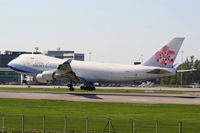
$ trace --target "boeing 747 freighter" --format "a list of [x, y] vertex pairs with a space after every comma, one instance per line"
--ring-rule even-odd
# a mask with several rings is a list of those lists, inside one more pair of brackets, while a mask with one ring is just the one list
[[29, 75], [35, 76], [38, 82], [46, 83], [61, 79], [62, 78], [66, 78], [69, 82], [68, 86], [71, 91], [75, 90], [73, 89], [73, 83], [81, 83], [85, 84], [80, 89], [89, 90], [95, 90], [94, 83], [98, 82], [99, 83], [111, 83], [128, 82], [138, 80], [144, 80], [157, 78], [171, 76], [175, 75], [178, 71], [172, 66], [175, 60], [181, 46], [185, 38], [173, 38], [168, 44], [164, 45], [161, 49], [154, 53], [152, 57], [143, 63], [139, 65], [126, 65], [122, 64], [100, 63], [93, 62], [79, 61], [68, 59], [69, 60], [55, 58], [40, 54], [23, 54], [18, 57], [10, 62], [9, 62], [8, 66], [17, 72], [24, 74]]

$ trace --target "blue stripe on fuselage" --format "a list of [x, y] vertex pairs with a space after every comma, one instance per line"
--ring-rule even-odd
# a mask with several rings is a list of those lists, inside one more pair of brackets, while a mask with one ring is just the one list
[[17, 64], [12, 63], [12, 64], [7, 65], [12, 69], [19, 72], [33, 74], [38, 74], [43, 72], [43, 71], [33, 68], [25, 66], [24, 66]]

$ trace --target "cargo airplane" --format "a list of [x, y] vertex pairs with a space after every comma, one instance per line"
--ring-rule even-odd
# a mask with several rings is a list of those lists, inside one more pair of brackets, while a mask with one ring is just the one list
[[153, 54], [153, 56], [143, 63], [139, 65], [112, 64], [110, 63], [100, 63], [94, 62], [78, 61], [70, 59], [60, 59], [40, 54], [23, 54], [18, 57], [7, 64], [9, 67], [17, 72], [24, 74], [29, 75], [35, 76], [37, 81], [42, 83], [46, 83], [65, 78], [67, 79], [69, 90], [74, 91], [73, 83], [81, 83], [85, 84], [79, 88], [86, 90], [95, 90], [94, 83], [117, 83], [128, 82], [138, 80], [145, 80], [163, 77], [172, 76], [176, 74], [177, 72], [173, 65], [180, 48], [185, 38], [175, 38], [165, 45], [159, 50]]

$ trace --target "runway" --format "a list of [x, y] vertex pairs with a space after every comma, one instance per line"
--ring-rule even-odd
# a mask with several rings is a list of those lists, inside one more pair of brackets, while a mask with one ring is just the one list
[[[136, 87], [95, 87], [98, 89], [117, 89], [132, 90], [165, 90], [180, 91], [200, 91], [200, 88], [183, 88], [167, 87], [154, 87], [150, 88]], [[40, 85], [0, 85], [1, 88], [50, 88], [54, 89], [59, 88], [69, 88], [66, 86], [56, 86]], [[79, 86], [74, 86], [75, 88], [79, 88]]]
[[31, 91], [30, 92], [24, 91], [0, 91], [0, 98], [7, 98], [26, 99], [40, 99], [55, 100], [74, 101], [96, 102], [107, 102], [126, 103], [138, 103], [157, 104], [161, 104], [159, 103], [168, 104], [200, 104], [200, 96], [191, 94], [151, 94], [127, 93], [93, 93], [89, 93], [69, 92], [65, 92], [67, 93], [61, 92], [51, 92]]

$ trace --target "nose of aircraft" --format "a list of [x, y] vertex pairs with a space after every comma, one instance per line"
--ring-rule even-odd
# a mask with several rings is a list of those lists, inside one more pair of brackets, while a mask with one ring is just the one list
[[7, 63], [8, 67], [13, 68], [13, 64], [14, 64], [16, 59], [11, 60], [8, 64]]

